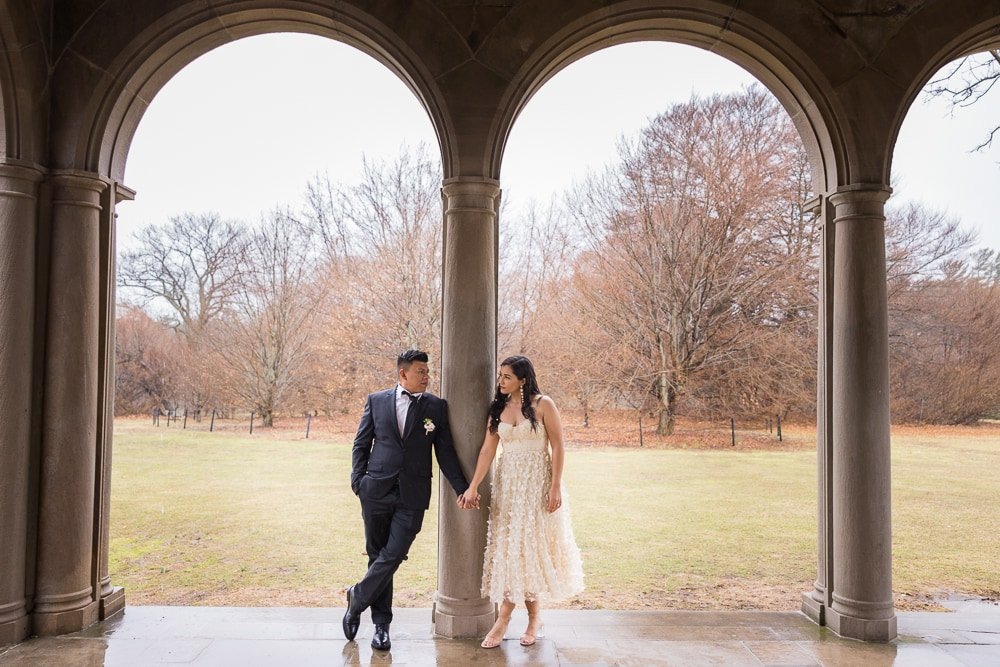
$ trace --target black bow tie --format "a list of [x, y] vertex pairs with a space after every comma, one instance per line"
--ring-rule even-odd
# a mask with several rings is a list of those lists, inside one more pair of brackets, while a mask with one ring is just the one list
[[419, 401], [421, 395], [417, 395], [410, 392], [404, 389], [403, 391], [402, 389], [402, 394], [408, 397], [411, 401]]

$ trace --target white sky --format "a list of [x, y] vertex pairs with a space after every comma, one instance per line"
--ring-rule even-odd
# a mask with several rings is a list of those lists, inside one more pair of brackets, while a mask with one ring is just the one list
[[[185, 68], [156, 96], [139, 126], [129, 154], [124, 183], [138, 191], [136, 200], [119, 206], [119, 247], [132, 245], [131, 235], [140, 227], [185, 212], [217, 211], [224, 217], [256, 221], [262, 212], [280, 204], [298, 207], [308, 181], [315, 173], [328, 172], [332, 179], [353, 183], [360, 177], [361, 157], [392, 160], [402, 144], [426, 143], [432, 152], [438, 150], [430, 122], [415, 96], [388, 69], [355, 48], [311, 35], [275, 34], [244, 39], [216, 49]], [[517, 206], [532, 198], [545, 201], [588, 173], [614, 161], [619, 136], [633, 136], [652, 116], [693, 95], [735, 91], [754, 80], [747, 72], [719, 56], [691, 47], [665, 43], [641, 43], [613, 47], [589, 56], [557, 74], [531, 100], [515, 124], [505, 154], [500, 182], [508, 205]], [[980, 233], [980, 244], [1000, 250], [1000, 221], [996, 215], [997, 181], [1000, 176], [1000, 145], [983, 154], [968, 152], [1000, 118], [1000, 94], [949, 117], [946, 104], [917, 101], [904, 123], [894, 156], [895, 202], [914, 199], [955, 216]]]

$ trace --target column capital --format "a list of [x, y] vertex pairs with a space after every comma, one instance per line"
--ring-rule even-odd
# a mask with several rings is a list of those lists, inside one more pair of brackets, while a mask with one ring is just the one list
[[44, 172], [32, 166], [5, 162], [0, 164], [0, 198], [24, 199], [33, 201], [37, 200], [37, 187], [44, 177]]
[[496, 201], [500, 194], [499, 183], [493, 179], [477, 178], [455, 178], [444, 180], [442, 188], [442, 193], [445, 199], [446, 211], [451, 212], [458, 210], [470, 210], [495, 212], [496, 206]]
[[868, 183], [860, 183], [842, 186], [835, 192], [829, 195], [828, 199], [835, 208], [835, 220], [839, 221], [847, 218], [870, 217], [884, 217], [884, 206], [892, 192], [891, 188], [882, 184]]
[[89, 190], [94, 192], [101, 193], [109, 186], [109, 181], [96, 173], [76, 170], [59, 170], [50, 172], [47, 179], [56, 187]]
[[35, 165], [28, 163], [15, 163], [7, 161], [0, 163], [0, 178], [25, 181], [29, 183], [36, 183], [40, 181], [44, 178], [45, 172], [40, 168]]

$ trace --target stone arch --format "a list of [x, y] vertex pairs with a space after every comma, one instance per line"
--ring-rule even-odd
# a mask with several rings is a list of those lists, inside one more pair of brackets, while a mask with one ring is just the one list
[[900, 103], [892, 120], [885, 169], [884, 183], [889, 183], [893, 152], [902, 126], [912, 106], [921, 92], [937, 71], [957, 59], [983, 51], [1000, 47], [1000, 16], [993, 16], [988, 19], [968, 29], [931, 54], [926, 59], [900, 99]]
[[83, 168], [120, 182], [123, 178], [128, 151], [137, 126], [154, 96], [177, 72], [200, 56], [217, 47], [245, 37], [278, 32], [297, 32], [331, 38], [357, 48], [389, 68], [416, 96], [428, 114], [437, 135], [445, 170], [454, 161], [450, 125], [440, 94], [425, 66], [385, 25], [345, 4], [332, 8], [306, 2], [287, 7], [274, 7], [278, 3], [256, 0], [239, 6], [213, 7], [198, 3], [162, 17], [137, 34], [116, 56], [83, 114], [84, 122], [68, 135], [68, 152], [56, 161]]
[[534, 94], [555, 74], [575, 61], [609, 46], [640, 41], [667, 41], [690, 45], [716, 53], [749, 71], [773, 93], [787, 110], [803, 141], [810, 160], [814, 184], [818, 191], [835, 191], [838, 185], [849, 182], [853, 141], [849, 128], [837, 120], [843, 116], [834, 97], [828, 94], [831, 87], [806, 54], [768, 26], [731, 8], [707, 3], [696, 8], [672, 2], [646, 3], [641, 8], [625, 5], [590, 13], [569, 24], [542, 44], [524, 63], [508, 88], [492, 127], [486, 173], [497, 179], [506, 141], [517, 116]]
[[5, 27], [10, 25], [8, 12], [0, 9], [0, 158], [18, 157], [17, 143], [17, 124], [16, 105], [13, 101], [16, 89], [15, 82], [14, 69], [9, 42], [10, 37], [6, 33]]
[[41, 37], [21, 3], [10, 2], [0, 5], [0, 159], [19, 161], [26, 164], [44, 164], [44, 113], [40, 113], [43, 96], [36, 92], [43, 90], [45, 78], [44, 51]]

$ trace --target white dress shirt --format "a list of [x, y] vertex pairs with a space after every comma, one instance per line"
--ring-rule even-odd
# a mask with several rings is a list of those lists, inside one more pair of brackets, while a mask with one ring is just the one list
[[[396, 394], [396, 406], [397, 423], [400, 435], [404, 434], [405, 421], [412, 400], [407, 396], [403, 394], [403, 387], [397, 383]], [[413, 393], [413, 396], [418, 398], [423, 394], [421, 393]]]

